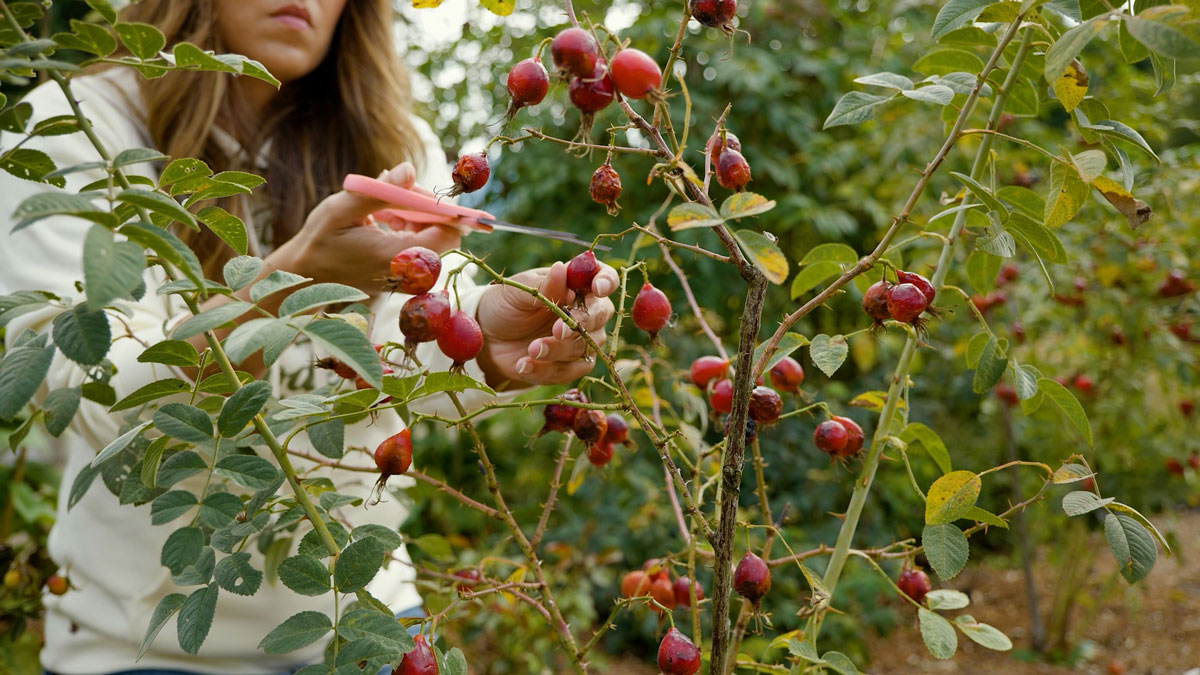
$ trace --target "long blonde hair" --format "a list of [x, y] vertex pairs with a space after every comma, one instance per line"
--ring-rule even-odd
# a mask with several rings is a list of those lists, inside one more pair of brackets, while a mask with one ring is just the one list
[[[412, 121], [409, 75], [395, 51], [392, 33], [394, 18], [389, 0], [348, 0], [325, 58], [311, 74], [282, 86], [257, 129], [251, 127], [245, 105], [233, 93], [231, 76], [225, 73], [174, 72], [160, 78], [141, 80], [147, 130], [157, 149], [171, 157], [194, 157], [204, 160], [214, 171], [235, 170], [264, 174], [252, 164], [264, 145], [271, 138], [264, 177], [269, 209], [268, 222], [257, 222], [265, 244], [278, 246], [298, 232], [310, 210], [326, 196], [340, 189], [342, 178], [349, 172], [375, 175], [405, 159], [421, 166], [423, 146]], [[184, 40], [218, 53], [224, 52], [216, 22], [216, 11], [212, 0], [144, 0], [124, 8], [122, 20], [151, 23], [164, 33], [168, 47]], [[179, 236], [198, 253], [207, 277], [213, 278], [234, 252], [205, 228], [198, 232], [181, 227]], [[214, 134], [218, 122], [241, 143], [246, 154], [234, 157], [221, 147]], [[217, 203], [245, 220], [245, 199], [227, 198]]]

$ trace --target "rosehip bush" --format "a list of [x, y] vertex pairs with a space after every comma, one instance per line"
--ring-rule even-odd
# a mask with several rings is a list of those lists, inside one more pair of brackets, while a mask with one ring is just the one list
[[[1117, 425], [1108, 395], [1137, 359], [1104, 369], [1045, 346], [1046, 336], [1091, 331], [1108, 339], [1116, 294], [1088, 295], [1118, 286], [1108, 266], [1139, 250], [1159, 268], [1124, 281], [1162, 309], [1138, 315], [1182, 326], [1197, 315], [1190, 262], [1166, 241], [1135, 247], [1171, 178], [1135, 184], [1140, 162], [1162, 159], [1139, 132], [1154, 105], [1085, 75], [1120, 70], [1120, 56], [1146, 62], [1165, 91], [1185, 44], [1162, 35], [1189, 35], [1195, 19], [1180, 9], [1093, 13], [1068, 3], [906, 9], [907, 23], [946, 45], [918, 54], [889, 33], [889, 73], [869, 71], [861, 54], [808, 94], [796, 116], [779, 114], [783, 99], [807, 92], [797, 50], [760, 87], [737, 59], [796, 44], [788, 8], [696, 1], [653, 14], [618, 33], [584, 14], [578, 26], [536, 24], [536, 34], [483, 52], [503, 74], [497, 105], [530, 126], [490, 138], [485, 153], [461, 156], [451, 193], [505, 193], [509, 219], [572, 229], [614, 249], [600, 258], [619, 270], [618, 317], [605, 345], [587, 344], [598, 368], [566, 392], [538, 389], [514, 402], [492, 397], [486, 420], [465, 410], [425, 417], [408, 406], [423, 397], [495, 392], [461, 373], [427, 372], [395, 344], [376, 352], [353, 320], [331, 309], [362, 298], [327, 288], [284, 306], [272, 326], [337, 349], [323, 365], [344, 380], [321, 399], [289, 397], [225, 368], [225, 388], [184, 412], [156, 389], [110, 405], [140, 412], [94, 463], [145, 464], [163, 433], [155, 419], [184, 415], [263, 451], [251, 474], [205, 463], [220, 493], [240, 502], [243, 511], [195, 528], [222, 565], [230, 536], [300, 538], [342, 560], [375, 560], [375, 549], [405, 540], [413, 549], [427, 604], [445, 626], [472, 625], [492, 636], [520, 629], [520, 648], [492, 645], [517, 671], [601, 672], [615, 622], [639, 659], [671, 672], [729, 672], [735, 659], [794, 671], [834, 662], [847, 673], [868, 665], [848, 634], [848, 575], [868, 575], [938, 658], [950, 658], [959, 634], [993, 650], [1012, 648], [1003, 628], [942, 614], [970, 601], [951, 587], [967, 561], [989, 550], [1027, 506], [1051, 494], [1080, 528], [1100, 521], [1122, 577], [1138, 582], [1169, 549], [1127, 480], [1104, 481], [1100, 445], [1129, 435], [1098, 433], [1102, 425]], [[103, 398], [105, 336], [42, 334], [14, 340], [0, 365], [0, 416], [61, 432], [81, 397]], [[398, 533], [373, 529], [332, 536], [335, 508], [362, 508], [333, 486], [298, 487], [287, 441], [294, 430], [326, 439], [317, 449], [328, 462], [391, 474], [426, 466], [413, 515]], [[460, 367], [480, 351], [480, 328], [440, 290], [424, 289], [400, 314], [407, 347], [432, 341]], [[262, 262], [243, 255], [223, 279], [204, 282], [168, 242], [135, 238], [137, 214], [93, 226], [111, 245], [114, 231], [149, 249], [181, 299], [196, 306], [206, 293], [231, 294]], [[391, 448], [371, 467], [324, 425], [398, 413], [412, 429], [402, 470]], [[108, 302], [133, 295], [144, 267], [129, 266], [116, 296], [85, 280], [77, 303], [31, 293], [4, 297], [3, 311], [50, 308], [102, 323]], [[384, 655], [360, 665], [466, 672], [464, 654], [392, 631]], [[577, 251], [495, 244], [496, 236], [463, 244], [485, 282], [511, 283], [495, 271], [515, 262], [543, 264], [571, 259]], [[80, 391], [42, 398], [22, 382], [41, 380], [32, 364], [56, 350], [96, 367]], [[1019, 460], [980, 451], [968, 433], [999, 414], [1020, 424]], [[805, 59], [826, 58], [843, 44], [830, 22], [852, 20], [836, 8], [832, 20], [805, 16]], [[331, 629], [380, 609], [360, 589], [336, 577], [332, 591], [357, 599], [356, 609], [328, 616]], [[607, 171], [597, 199], [593, 153], [628, 177], [620, 220], [606, 212], [617, 200]], [[897, 576], [926, 563], [938, 580], [920, 608]], [[266, 346], [243, 336], [209, 344], [234, 363]], [[137, 471], [118, 480], [153, 505], [167, 494]], [[746, 639], [748, 630], [804, 633], [767, 651]], [[205, 617], [166, 614], [201, 650]], [[288, 616], [264, 629], [264, 649], [287, 650]], [[1150, 332], [1149, 345], [1179, 348], [1191, 333], [1172, 328]], [[971, 303], [971, 294], [990, 298], [1006, 259], [1019, 267], [1003, 278], [1005, 302]], [[572, 331], [581, 307], [560, 307], [526, 287]], [[445, 142], [456, 149], [481, 132], [457, 121]], [[131, 66], [184, 67], [149, 54], [122, 58]], [[160, 202], [146, 220], [193, 222]], [[1005, 184], [1018, 157], [1042, 173]], [[1018, 404], [994, 410], [999, 383], [1011, 386]], [[660, 562], [625, 576], [636, 549]], [[681, 579], [706, 592], [684, 606], [677, 593]], [[1169, 471], [1187, 481], [1196, 471], [1182, 454]], [[63, 206], [35, 201], [20, 212], [50, 215]], [[581, 290], [594, 260], [583, 259], [571, 276]], [[803, 129], [776, 135], [778, 118], [800, 119]], [[1090, 396], [1053, 378], [1090, 379]], [[1067, 280], [1088, 270], [1097, 282], [1075, 290]], [[190, 452], [205, 458], [198, 438], [174, 438]], [[753, 34], [751, 47], [723, 37], [737, 29]], [[190, 592], [230, 592], [218, 578]], [[1088, 241], [1084, 225], [1104, 228], [1105, 242]], [[80, 342], [101, 345], [100, 358], [73, 349]], [[211, 314], [192, 328], [201, 333], [222, 323]], [[452, 530], [459, 525], [480, 534], [474, 545]], [[994, 475], [1020, 474], [1012, 493]], [[1127, 345], [1147, 329], [1130, 321]], [[556, 76], [543, 92], [538, 65]], [[283, 527], [272, 525], [278, 511], [295, 514]], [[121, 167], [105, 169], [123, 192]], [[454, 572], [478, 570], [469, 587]], [[1024, 339], [1007, 330], [1019, 317]]]

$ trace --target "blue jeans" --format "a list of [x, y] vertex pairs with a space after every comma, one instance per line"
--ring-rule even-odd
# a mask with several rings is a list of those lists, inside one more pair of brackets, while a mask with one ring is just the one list
[[[106, 675], [208, 675], [202, 672], [171, 669], [135, 669], [131, 670], [114, 671]], [[397, 618], [427, 617], [427, 612], [420, 606], [416, 606], [401, 611], [396, 614]], [[409, 627], [409, 633], [415, 636], [419, 630], [420, 624]], [[392, 672], [390, 666], [385, 666], [378, 675], [387, 675]], [[43, 670], [43, 675], [58, 675], [51, 671]], [[292, 670], [298, 670], [305, 666], [301, 665]]]

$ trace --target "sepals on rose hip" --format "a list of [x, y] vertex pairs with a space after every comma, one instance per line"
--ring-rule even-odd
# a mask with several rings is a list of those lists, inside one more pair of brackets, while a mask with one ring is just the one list
[[737, 9], [737, 0], [689, 0], [689, 9], [691, 16], [704, 26], [718, 29], [730, 36], [735, 31], [731, 23]]
[[411, 432], [407, 428], [385, 439], [378, 445], [373, 454], [373, 459], [380, 474], [373, 491], [375, 493], [370, 503], [378, 503], [382, 497], [382, 493], [387, 481], [391, 476], [405, 473], [411, 465], [413, 447], [411, 441]]
[[395, 675], [438, 675], [439, 672], [436, 657], [431, 646], [426, 641], [423, 635], [419, 634], [414, 637], [415, 647], [404, 655], [395, 671]]

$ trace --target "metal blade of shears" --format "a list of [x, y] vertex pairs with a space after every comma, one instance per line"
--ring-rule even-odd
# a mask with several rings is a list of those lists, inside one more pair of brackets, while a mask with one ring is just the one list
[[592, 246], [591, 242], [583, 239], [572, 233], [550, 229], [519, 225], [499, 220], [479, 218], [476, 222], [490, 229], [530, 235], [541, 237], [603, 251], [610, 251], [611, 247], [600, 245]]

